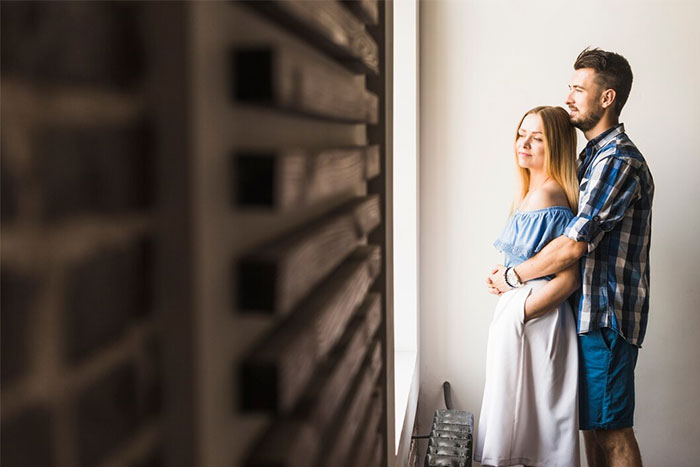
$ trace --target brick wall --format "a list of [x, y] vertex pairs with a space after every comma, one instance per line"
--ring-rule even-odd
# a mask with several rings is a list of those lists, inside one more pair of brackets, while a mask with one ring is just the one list
[[145, 74], [139, 3], [1, 2], [2, 124], [0, 169], [2, 176], [1, 340], [2, 432], [0, 463], [5, 467], [24, 466], [160, 465], [162, 387], [159, 339], [153, 316], [154, 237], [152, 149], [149, 110], [141, 92]]

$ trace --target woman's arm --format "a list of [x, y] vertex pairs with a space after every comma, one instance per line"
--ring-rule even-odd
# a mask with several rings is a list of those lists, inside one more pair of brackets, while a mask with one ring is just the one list
[[550, 311], [559, 305], [571, 295], [580, 285], [580, 271], [578, 261], [559, 273], [544, 286], [534, 291], [528, 298], [525, 303], [525, 311], [524, 322], [543, 315]]

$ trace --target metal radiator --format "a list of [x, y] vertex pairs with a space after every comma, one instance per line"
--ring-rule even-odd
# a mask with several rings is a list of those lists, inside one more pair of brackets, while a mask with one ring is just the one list
[[449, 382], [445, 382], [443, 386], [446, 409], [438, 409], [435, 413], [431, 432], [428, 437], [429, 442], [424, 465], [428, 467], [471, 467], [472, 459], [473, 435], [474, 417], [472, 413], [453, 409], [450, 386]]

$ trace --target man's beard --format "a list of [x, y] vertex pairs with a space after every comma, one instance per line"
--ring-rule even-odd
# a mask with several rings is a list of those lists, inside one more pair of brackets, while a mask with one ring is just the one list
[[592, 109], [589, 113], [584, 115], [580, 115], [579, 120], [570, 119], [573, 126], [580, 129], [581, 131], [585, 132], [595, 127], [602, 118], [604, 114], [604, 108], [601, 106], [597, 106], [596, 108]]

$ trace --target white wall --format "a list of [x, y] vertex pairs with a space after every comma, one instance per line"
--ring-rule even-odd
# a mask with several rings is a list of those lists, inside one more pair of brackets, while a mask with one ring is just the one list
[[638, 360], [636, 428], [646, 466], [696, 466], [700, 461], [700, 404], [695, 403], [700, 380], [700, 275], [696, 272], [700, 264], [700, 84], [700, 27], [700, 1], [593, 1], [573, 3], [556, 0], [526, 2], [504, 1], [432, 1], [421, 2], [421, 180], [421, 257], [421, 366], [420, 429], [427, 432], [434, 409], [442, 406], [440, 386], [445, 378], [452, 382], [456, 406], [479, 413], [483, 388], [486, 337], [496, 298], [486, 293], [484, 283], [488, 268], [502, 258], [491, 245], [504, 224], [513, 190], [512, 141], [516, 123], [525, 110], [540, 104], [563, 105], [575, 57], [587, 44], [622, 53], [630, 62], [635, 76], [632, 92], [622, 115], [628, 134], [645, 155], [656, 182], [651, 259], [651, 308], [647, 337]]

